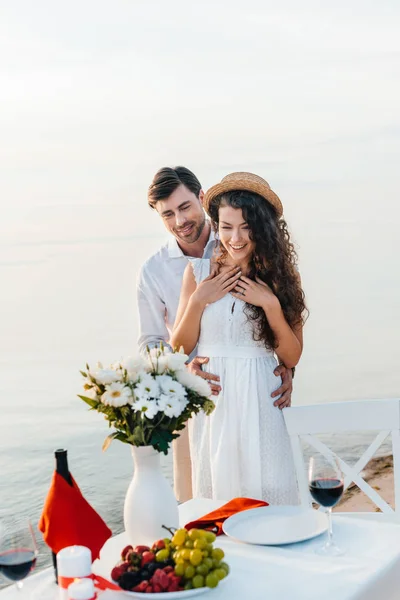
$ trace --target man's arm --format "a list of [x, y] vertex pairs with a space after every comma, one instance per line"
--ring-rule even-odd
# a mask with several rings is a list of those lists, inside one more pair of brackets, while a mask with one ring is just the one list
[[144, 265], [139, 275], [137, 285], [137, 297], [139, 317], [139, 340], [138, 338], [139, 352], [143, 355], [146, 351], [146, 346], [153, 347], [162, 342], [167, 343], [169, 336], [165, 321], [165, 304], [160, 296], [157, 286], [146, 265]]

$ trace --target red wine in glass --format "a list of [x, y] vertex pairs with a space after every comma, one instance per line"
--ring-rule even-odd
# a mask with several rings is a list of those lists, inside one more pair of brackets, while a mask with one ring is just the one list
[[339, 501], [343, 493], [344, 484], [342, 480], [331, 478], [317, 478], [310, 481], [309, 488], [311, 495], [315, 501], [322, 506], [329, 508], [335, 506]]
[[12, 581], [18, 581], [25, 578], [34, 567], [35, 566], [37, 557], [34, 551], [27, 549], [21, 548], [0, 553], [0, 572], [4, 574], [6, 578]]
[[338, 556], [344, 553], [336, 545], [333, 540], [332, 525], [332, 507], [338, 503], [342, 496], [344, 489], [344, 481], [342, 472], [337, 457], [333, 455], [319, 455], [311, 457], [309, 467], [309, 490], [313, 500], [323, 507], [327, 509], [328, 519], [328, 537], [327, 541], [322, 548], [316, 549], [319, 554], [331, 556]]
[[11, 582], [15, 582], [16, 586], [20, 589], [22, 586], [22, 581], [31, 571], [35, 566], [38, 553], [34, 532], [30, 521], [26, 519], [18, 519], [13, 516], [5, 520], [3, 518], [0, 522], [0, 574]]

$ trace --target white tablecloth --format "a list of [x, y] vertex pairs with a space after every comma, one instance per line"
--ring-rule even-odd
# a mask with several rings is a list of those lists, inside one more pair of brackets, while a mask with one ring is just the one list
[[[231, 565], [231, 575], [205, 597], [215, 600], [223, 599], [236, 600], [303, 600], [396, 600], [400, 597], [400, 525], [335, 515], [334, 520], [334, 532], [336, 541], [346, 552], [345, 556], [332, 558], [316, 555], [315, 550], [323, 541], [321, 537], [305, 542], [282, 547], [268, 547], [252, 546], [235, 542], [224, 536], [218, 537], [218, 546], [223, 548], [226, 554], [226, 561]], [[53, 569], [47, 570], [27, 578], [22, 592], [18, 593], [13, 586], [0, 592], [0, 600], [58, 600], [58, 589], [55, 583]], [[208, 512], [221, 504], [209, 500], [195, 499], [180, 506], [181, 525]], [[108, 557], [111, 564], [117, 560], [120, 551], [126, 542], [125, 533], [108, 540], [102, 552], [102, 557]], [[108, 591], [100, 595], [101, 600], [113, 600], [127, 596]], [[109, 573], [103, 573], [98, 569], [99, 574], [109, 577]], [[96, 573], [96, 562], [93, 567]]]

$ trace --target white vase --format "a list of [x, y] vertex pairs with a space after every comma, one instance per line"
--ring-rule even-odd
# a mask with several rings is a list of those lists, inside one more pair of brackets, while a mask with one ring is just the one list
[[151, 546], [156, 540], [169, 537], [169, 533], [162, 526], [174, 528], [179, 528], [178, 505], [171, 486], [161, 471], [160, 454], [151, 446], [138, 447], [132, 446], [132, 451], [134, 463], [134, 474], [126, 495], [124, 507], [124, 522], [129, 541], [133, 546], [140, 545], [146, 545]]

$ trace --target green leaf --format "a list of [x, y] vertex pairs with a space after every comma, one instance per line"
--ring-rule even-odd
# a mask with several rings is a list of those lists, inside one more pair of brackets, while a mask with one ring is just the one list
[[128, 437], [127, 438], [127, 442], [137, 446], [145, 445], [143, 430], [142, 426], [136, 426], [134, 429], [132, 434]]
[[80, 370], [79, 372], [80, 372], [82, 376], [86, 378], [87, 377], [87, 373], [83, 371]]
[[102, 446], [102, 451], [105, 452], [108, 448], [113, 440], [116, 436], [116, 432], [110, 434], [106, 437]]
[[81, 395], [78, 395], [79, 399], [80, 398], [90, 406], [91, 408], [96, 409], [99, 403], [98, 401]]

